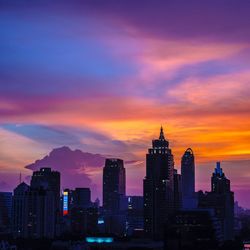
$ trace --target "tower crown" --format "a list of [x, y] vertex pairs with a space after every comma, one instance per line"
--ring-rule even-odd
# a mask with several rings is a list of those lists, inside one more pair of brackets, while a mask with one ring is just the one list
[[165, 140], [164, 131], [163, 133], [163, 128], [161, 125], [160, 131], [159, 140], [163, 140], [161, 141]]
[[216, 167], [214, 171], [214, 175], [221, 177], [225, 175], [224, 174], [222, 168], [220, 166], [220, 162], [216, 162]]
[[162, 126], [161, 127], [160, 132], [159, 139], [152, 140], [152, 148], [157, 149], [162, 149], [166, 148], [164, 149], [168, 148], [169, 144], [169, 143], [165, 138]]

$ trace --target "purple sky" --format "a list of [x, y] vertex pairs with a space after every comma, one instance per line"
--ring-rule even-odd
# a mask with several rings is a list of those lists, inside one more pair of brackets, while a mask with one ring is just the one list
[[[0, 187], [4, 190], [12, 189], [17, 183], [19, 172], [26, 176], [33, 174], [25, 166], [47, 155], [52, 149], [66, 145], [73, 149], [80, 149], [84, 152], [122, 158], [127, 162], [127, 193], [132, 194], [142, 194], [142, 179], [145, 173], [145, 155], [152, 139], [158, 136], [160, 124], [164, 127], [175, 157], [176, 168], [180, 168], [180, 159], [186, 148], [192, 147], [196, 156], [196, 189], [209, 189], [210, 177], [216, 161], [221, 160], [224, 171], [231, 180], [235, 196], [242, 206], [250, 207], [249, 185], [250, 181], [250, 119], [250, 2], [245, 0], [175, 1], [121, 1], [117, 0], [99, 1], [14, 1], [0, 0], [0, 177]], [[76, 172], [97, 187], [96, 195], [100, 195], [101, 168], [87, 166], [87, 170]], [[80, 181], [76, 185], [91, 185]]]

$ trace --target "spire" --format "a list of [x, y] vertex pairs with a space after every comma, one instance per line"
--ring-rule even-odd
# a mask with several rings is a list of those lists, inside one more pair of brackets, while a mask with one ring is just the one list
[[165, 140], [163, 129], [163, 127], [161, 125], [160, 132], [159, 140]]
[[214, 174], [218, 174], [216, 175], [222, 176], [223, 175], [222, 168], [220, 166], [220, 162], [216, 162], [216, 167], [214, 173]]
[[20, 171], [19, 178], [19, 184], [21, 184], [22, 180], [22, 175]]

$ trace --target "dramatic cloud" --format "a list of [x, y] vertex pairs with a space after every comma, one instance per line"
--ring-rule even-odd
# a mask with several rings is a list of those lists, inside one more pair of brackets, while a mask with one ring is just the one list
[[[0, 1], [0, 37], [0, 164], [1, 182], [7, 178], [10, 188], [17, 184], [20, 171], [25, 176], [31, 176], [31, 171], [23, 166], [43, 157], [52, 149], [66, 145], [74, 149], [78, 148], [84, 152], [122, 158], [126, 161], [128, 193], [142, 194], [142, 179], [145, 173], [145, 155], [152, 139], [158, 137], [159, 128], [162, 123], [174, 154], [176, 167], [180, 168], [180, 159], [186, 148], [192, 147], [195, 153], [197, 166], [197, 189], [204, 188], [209, 189], [209, 180], [216, 161], [222, 160], [226, 175], [230, 177], [238, 200], [245, 206], [250, 206], [242, 197], [249, 186], [248, 182], [250, 151], [249, 110], [250, 83], [250, 21], [249, 16], [250, 2], [242, 0], [183, 1], [179, 0], [173, 2], [156, 0], [136, 1], [99, 0], [79, 1], [7, 1]], [[66, 172], [84, 185], [97, 185], [98, 189], [94, 191], [101, 198], [101, 169], [81, 160], [78, 167], [75, 161], [57, 164], [48, 157], [41, 164], [52, 164], [57, 168]], [[64, 179], [65, 185], [71, 185]]]
[[[87, 171], [91, 172], [90, 168], [99, 168], [99, 173], [104, 165], [105, 157], [98, 154], [87, 153], [77, 150], [72, 151], [69, 147], [62, 147], [60, 148], [54, 149], [46, 156], [42, 160], [37, 160], [33, 163], [25, 167], [33, 171], [38, 170], [43, 167], [50, 167], [54, 170], [61, 172], [61, 179], [63, 188], [87, 187], [94, 187], [94, 184], [92, 183]], [[92, 193], [94, 196], [98, 195], [97, 191]]]

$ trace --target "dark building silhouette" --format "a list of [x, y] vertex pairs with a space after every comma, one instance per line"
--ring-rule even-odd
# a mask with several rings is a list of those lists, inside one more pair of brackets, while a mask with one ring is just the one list
[[126, 234], [130, 236], [138, 234], [143, 232], [143, 221], [144, 223], [143, 214], [143, 197], [141, 196], [128, 196], [127, 199], [127, 208], [126, 227]]
[[230, 193], [230, 180], [228, 180], [223, 172], [222, 168], [220, 166], [220, 162], [217, 162], [216, 165], [216, 167], [213, 174], [212, 173], [211, 182], [211, 192], [213, 192], [219, 194]]
[[169, 147], [169, 142], [165, 139], [162, 126], [161, 128], [159, 139], [157, 139], [152, 141], [152, 148], [149, 148], [148, 153], [146, 156], [146, 176], [143, 181], [144, 211], [144, 230], [146, 236], [158, 239], [163, 237], [164, 225], [169, 215], [173, 212], [174, 206], [174, 190], [173, 192], [174, 184], [173, 176], [174, 174], [174, 162], [172, 153]]
[[10, 233], [11, 231], [11, 219], [12, 201], [12, 193], [10, 192], [0, 192], [0, 234], [5, 233]]
[[119, 159], [106, 159], [105, 166], [103, 170], [103, 206], [105, 214], [116, 214], [119, 212], [120, 208], [120, 201], [126, 194], [126, 181], [125, 170], [123, 162], [123, 160]]
[[98, 219], [98, 207], [94, 206], [91, 202], [91, 192], [89, 188], [76, 188], [75, 190], [65, 189], [63, 193], [63, 197], [62, 201], [63, 211], [64, 218], [63, 219], [64, 226], [63, 227], [63, 233], [67, 233], [69, 232], [76, 236], [82, 236], [87, 233], [97, 233], [98, 227], [97, 229]]
[[55, 229], [55, 235], [59, 236], [60, 232], [60, 218], [61, 214], [60, 199], [60, 172], [56, 171], [52, 171], [52, 169], [50, 168], [40, 168], [40, 170], [38, 171], [34, 171], [31, 180], [31, 185], [30, 185], [33, 190], [36, 189], [43, 189], [47, 191], [47, 192], [51, 191], [53, 193], [54, 199], [54, 203], [53, 201], [55, 214], [54, 220]]
[[104, 225], [106, 233], [114, 234], [122, 237], [125, 233], [126, 227], [126, 214], [123, 210], [124, 205], [124, 201], [126, 194], [126, 181], [125, 170], [123, 160], [111, 158], [112, 159], [106, 159], [105, 166], [103, 169], [103, 208], [105, 225]]
[[98, 231], [98, 226], [97, 228], [98, 222], [98, 209], [93, 207], [86, 208], [78, 207], [74, 207], [71, 209], [70, 216], [71, 232], [73, 235], [82, 236], [88, 234], [96, 234]]
[[76, 188], [73, 192], [73, 202], [74, 206], [85, 208], [87, 208], [91, 206], [91, 192], [89, 188]]
[[181, 176], [175, 168], [174, 171], [174, 210], [177, 211], [175, 210], [180, 210], [182, 207], [182, 187]]
[[220, 162], [217, 162], [217, 165], [213, 174], [211, 178], [211, 192], [205, 192], [207, 193], [200, 192], [198, 197], [199, 203], [199, 208], [212, 208], [215, 212], [215, 216], [219, 219], [222, 233], [222, 241], [231, 240], [234, 238], [234, 193], [230, 189], [230, 180], [227, 179], [220, 166]]
[[216, 232], [214, 228], [214, 222], [212, 217], [209, 211], [204, 211], [195, 209], [197, 210], [185, 210], [176, 212], [170, 219], [168, 223], [166, 223], [164, 240], [165, 242], [165, 248], [163, 249], [180, 250], [184, 249], [189, 250], [198, 249], [202, 250], [209, 249], [217, 249], [217, 243]]
[[14, 237], [19, 237], [23, 238], [28, 237], [27, 227], [28, 221], [27, 216], [28, 218], [27, 199], [27, 193], [29, 192], [30, 188], [26, 183], [23, 182], [17, 186], [14, 190], [13, 201], [13, 211], [12, 226], [12, 230]]
[[53, 191], [43, 189], [42, 187], [38, 188], [32, 188], [24, 183], [20, 183], [14, 191], [13, 202], [13, 231], [14, 237], [21, 238], [53, 238], [55, 235], [55, 212], [54, 195]]
[[51, 168], [42, 168], [38, 171], [33, 172], [33, 173], [31, 181], [31, 188], [36, 189], [43, 188], [43, 189], [52, 191], [54, 194], [55, 199], [54, 203], [56, 207], [56, 210], [59, 211], [60, 207], [60, 173], [57, 171], [52, 171]]
[[92, 206], [91, 199], [91, 190], [88, 188], [76, 188], [75, 190], [65, 189], [63, 193], [62, 201], [62, 205], [63, 215], [67, 215], [70, 213], [71, 209], [77, 207], [84, 208], [88, 208]]
[[191, 148], [188, 148], [182, 157], [181, 161], [181, 165], [182, 185], [182, 205], [183, 209], [193, 209], [197, 207], [197, 200], [195, 196], [195, 163], [194, 154]]

